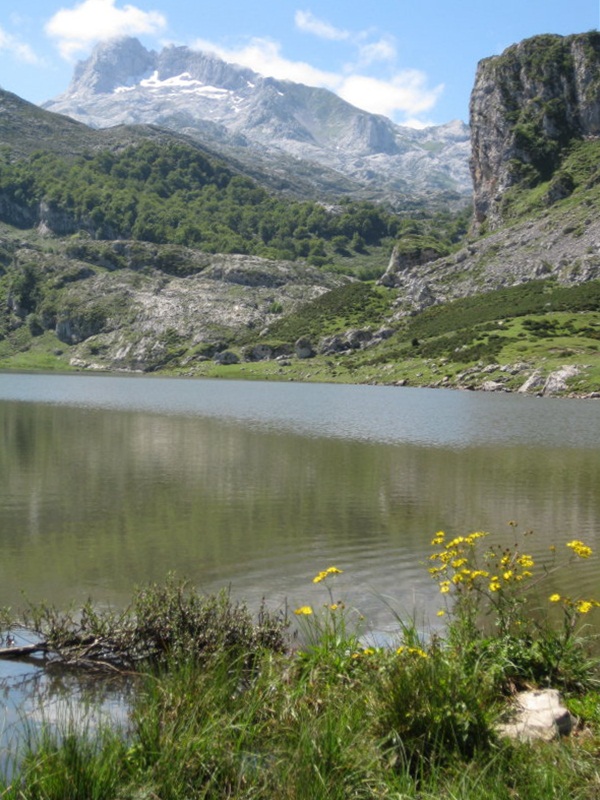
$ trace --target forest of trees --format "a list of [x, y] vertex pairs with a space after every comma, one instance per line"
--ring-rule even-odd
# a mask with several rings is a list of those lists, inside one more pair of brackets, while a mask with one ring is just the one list
[[236, 174], [224, 164], [207, 157], [192, 147], [177, 143], [166, 145], [147, 141], [117, 152], [106, 150], [68, 160], [50, 153], [37, 152], [27, 160], [12, 162], [6, 155], [0, 158], [0, 194], [9, 205], [16, 205], [35, 214], [42, 200], [53, 210], [65, 214], [72, 223], [73, 232], [83, 230], [96, 239], [123, 238], [191, 246], [210, 253], [245, 253], [270, 258], [295, 260], [301, 258], [318, 267], [329, 263], [334, 255], [350, 255], [398, 238], [405, 234], [432, 234], [448, 242], [456, 241], [464, 232], [466, 219], [438, 214], [436, 219], [406, 220], [371, 202], [343, 200], [331, 208], [312, 201], [293, 201], [272, 195], [247, 177]]

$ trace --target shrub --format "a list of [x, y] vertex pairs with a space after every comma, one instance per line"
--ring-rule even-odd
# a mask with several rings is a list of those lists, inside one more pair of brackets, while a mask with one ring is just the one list
[[24, 626], [39, 633], [45, 641], [48, 649], [61, 657], [61, 662], [81, 666], [124, 668], [129, 669], [170, 659], [205, 658], [220, 652], [233, 657], [243, 656], [249, 663], [263, 649], [280, 652], [286, 649], [288, 621], [284, 615], [272, 613], [262, 605], [256, 622], [245, 604], [233, 600], [228, 592], [204, 596], [190, 588], [186, 582], [169, 575], [163, 584], [153, 584], [137, 589], [130, 606], [122, 612], [95, 608], [90, 601], [81, 610], [61, 612], [52, 607], [44, 605], [30, 607], [23, 622]]

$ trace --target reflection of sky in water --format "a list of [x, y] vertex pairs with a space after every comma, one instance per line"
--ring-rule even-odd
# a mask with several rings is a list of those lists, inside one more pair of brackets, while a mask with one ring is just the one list
[[[15, 766], [15, 757], [26, 736], [35, 742], [36, 735], [46, 728], [64, 732], [74, 728], [89, 731], [108, 721], [113, 725], [126, 726], [128, 710], [126, 688], [114, 682], [109, 684], [84, 676], [79, 677], [74, 674], [47, 673], [34, 659], [23, 661], [8, 659], [0, 661], [0, 774], [8, 781]], [[31, 637], [17, 634], [16, 645], [31, 644]]]
[[600, 416], [595, 402], [526, 397], [513, 394], [461, 392], [452, 390], [321, 384], [305, 384], [87, 375], [68, 376], [60, 375], [0, 374], [0, 400], [32, 401], [124, 410], [141, 410], [172, 414], [220, 417], [260, 427], [291, 431], [313, 436], [330, 436], [373, 441], [414, 443], [438, 446], [463, 446], [488, 443], [529, 445], [594, 447], [600, 445]]

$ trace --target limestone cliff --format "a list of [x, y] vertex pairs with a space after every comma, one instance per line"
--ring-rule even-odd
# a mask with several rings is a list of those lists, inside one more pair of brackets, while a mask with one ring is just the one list
[[[551, 178], [560, 163], [566, 146], [575, 139], [600, 136], [600, 32], [591, 32], [572, 36], [544, 35], [532, 38], [510, 47], [499, 56], [484, 59], [478, 65], [470, 106], [472, 154], [471, 169], [474, 185], [475, 224], [479, 229], [484, 222], [489, 231], [500, 227], [504, 221], [503, 200], [508, 189], [518, 184], [531, 187]], [[564, 179], [555, 189], [556, 200], [565, 197], [570, 192], [569, 181]]]

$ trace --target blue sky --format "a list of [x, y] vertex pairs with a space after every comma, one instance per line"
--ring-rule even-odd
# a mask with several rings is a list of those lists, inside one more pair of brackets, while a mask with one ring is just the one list
[[136, 35], [145, 46], [156, 50], [171, 42], [211, 51], [263, 74], [329, 88], [359, 107], [388, 116], [400, 124], [421, 125], [468, 118], [468, 101], [478, 59], [501, 52], [504, 48], [527, 37], [543, 33], [569, 34], [600, 28], [600, 0], [503, 0], [499, 3], [469, 0], [386, 0], [342, 3], [331, 0], [262, 0], [253, 3], [246, 0], [133, 0], [127, 3], [122, 0], [0, 0], [0, 86], [32, 102], [41, 103], [66, 90], [76, 61], [87, 57], [98, 41], [120, 35]]

